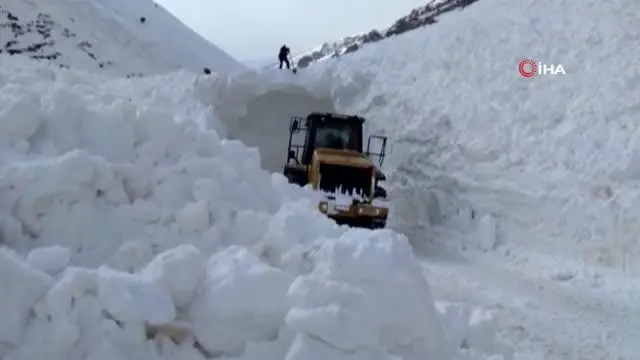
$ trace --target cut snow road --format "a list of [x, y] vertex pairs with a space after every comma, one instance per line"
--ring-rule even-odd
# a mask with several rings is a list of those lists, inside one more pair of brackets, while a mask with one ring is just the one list
[[516, 350], [521, 359], [633, 359], [637, 354], [637, 341], [640, 337], [640, 330], [636, 325], [640, 312], [637, 303], [611, 297], [611, 293], [603, 294], [571, 284], [564, 285], [555, 281], [538, 278], [531, 274], [523, 274], [497, 267], [486, 261], [444, 257], [440, 253], [425, 257], [423, 265], [436, 297], [454, 301], [475, 303], [498, 310], [499, 328], [504, 329], [502, 335], [507, 342], [520, 344]]

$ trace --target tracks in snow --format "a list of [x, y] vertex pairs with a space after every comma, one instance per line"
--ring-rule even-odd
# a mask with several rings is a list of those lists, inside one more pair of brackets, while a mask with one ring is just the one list
[[[436, 299], [467, 303], [497, 310], [500, 335], [507, 343], [515, 344], [519, 360], [636, 360], [640, 351], [640, 281], [613, 265], [611, 271], [603, 269], [601, 263], [589, 259], [590, 246], [613, 247], [607, 235], [616, 234], [615, 215], [603, 202], [587, 199], [582, 202], [573, 202], [571, 196], [580, 196], [587, 184], [559, 183], [553, 179], [528, 179], [535, 188], [518, 187], [506, 174], [497, 179], [487, 164], [478, 164], [472, 169], [458, 168], [449, 163], [446, 170], [433, 154], [446, 151], [435, 134], [428, 143], [408, 144], [407, 154], [391, 178], [396, 191], [391, 189], [403, 221], [395, 227], [407, 235], [413, 243], [425, 243], [429, 248], [421, 260]], [[460, 219], [460, 224], [451, 223], [451, 218], [471, 207], [480, 206], [479, 212], [492, 214], [498, 221], [500, 243], [511, 255], [502, 255], [497, 252], [481, 253], [465, 258], [457, 249], [465, 247], [477, 247], [478, 240], [472, 219]], [[603, 234], [601, 239], [579, 235], [582, 228]], [[572, 187], [560, 189], [561, 184]], [[569, 276], [560, 276], [565, 270]]]
[[[520, 359], [575, 360], [630, 360], [635, 358], [640, 350], [640, 307], [629, 293], [627, 297], [611, 298], [608, 293], [590, 290], [577, 284], [559, 282], [538, 277], [534, 274], [517, 273], [481, 260], [469, 260], [434, 254], [423, 259], [424, 268], [436, 298], [479, 305], [497, 310], [501, 335], [509, 343], [516, 344]], [[640, 295], [640, 289], [636, 288], [636, 296]]]

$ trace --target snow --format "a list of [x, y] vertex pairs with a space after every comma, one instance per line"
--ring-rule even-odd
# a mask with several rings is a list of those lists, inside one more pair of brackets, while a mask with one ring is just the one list
[[51, 275], [56, 275], [66, 268], [70, 264], [71, 256], [70, 251], [66, 248], [56, 245], [37, 248], [29, 252], [26, 258], [27, 263], [28, 263], [35, 268], [39, 269]]
[[[112, 78], [26, 62], [20, 57], [0, 57], [0, 240], [10, 249], [0, 251], [0, 305], [9, 315], [0, 320], [0, 354], [3, 359], [199, 359], [215, 356], [228, 360], [369, 359], [512, 359], [514, 348], [521, 359], [632, 358], [638, 353], [638, 267], [631, 260], [638, 251], [635, 167], [638, 105], [637, 20], [631, 0], [603, 3], [560, 1], [561, 15], [530, 1], [514, 8], [504, 0], [484, 0], [429, 27], [371, 45], [336, 61], [328, 60], [300, 72], [256, 71], [230, 75], [197, 76], [186, 71], [139, 79]], [[288, 117], [332, 109], [367, 116], [367, 131], [384, 131], [393, 146], [385, 166], [391, 188], [392, 229], [372, 231], [339, 227], [315, 210], [317, 194], [288, 184], [283, 176], [259, 169], [279, 172], [286, 155]], [[567, 76], [521, 79], [516, 64], [523, 56], [565, 65]]]
[[[429, 346], [437, 348], [442, 342], [441, 330], [437, 326], [435, 306], [424, 304], [424, 298], [431, 298], [430, 290], [409, 246], [400, 246], [404, 240], [401, 235], [387, 231], [375, 232], [368, 236], [368, 243], [362, 243], [362, 238], [369, 232], [353, 229], [337, 242], [327, 242], [318, 254], [324, 261], [316, 270], [325, 277], [337, 280], [359, 288], [367, 295], [380, 322], [380, 340], [387, 348], [401, 349], [415, 342], [431, 342]], [[385, 294], [403, 294], [403, 296], [385, 296]]]
[[201, 74], [206, 67], [214, 72], [227, 73], [244, 70], [244, 66], [193, 31], [159, 5], [150, 0], [135, 1], [101, 0], [90, 1], [54, 0], [5, 0], [0, 6], [0, 38], [4, 41], [0, 53], [15, 54], [42, 59], [49, 59], [60, 67], [96, 71], [115, 76], [145, 76], [176, 71], [183, 68]]
[[99, 267], [97, 273], [97, 297], [103, 308], [115, 321], [160, 324], [172, 321], [176, 315], [171, 296], [167, 289], [144, 277], [114, 271], [104, 267]]
[[206, 256], [197, 248], [190, 244], [184, 244], [176, 247], [159, 254], [142, 270], [143, 277], [151, 280], [166, 288], [169, 292], [174, 305], [179, 310], [187, 308], [193, 300], [197, 289], [204, 275], [205, 268]]
[[21, 261], [16, 254], [5, 248], [0, 249], [0, 269], [3, 275], [2, 284], [4, 290], [0, 295], [0, 307], [7, 311], [0, 320], [0, 344], [6, 344], [17, 345], [20, 340], [20, 335], [23, 329], [30, 310], [38, 300], [45, 293], [53, 281], [49, 276], [41, 271], [30, 266], [25, 261]]
[[324, 354], [331, 359], [453, 359], [466, 352], [458, 341], [447, 341], [422, 268], [405, 236], [392, 230], [372, 231], [340, 227], [316, 210], [318, 193], [286, 183], [285, 177], [260, 169], [275, 166], [283, 154], [281, 144], [262, 142], [262, 148], [249, 148], [231, 136], [261, 139], [251, 132], [255, 106], [270, 98], [275, 102], [261, 108], [262, 126], [280, 137], [287, 131], [276, 126], [290, 113], [282, 105], [301, 98], [292, 110], [306, 113], [321, 102], [334, 106], [332, 81], [309, 79], [290, 80], [278, 74], [249, 73], [227, 76], [196, 76], [185, 71], [141, 79], [119, 79], [58, 68], [13, 57], [0, 57], [0, 123], [3, 130], [0, 139], [0, 209], [4, 249], [0, 256], [1, 282], [9, 291], [0, 293], [0, 306], [11, 315], [0, 321], [0, 341], [3, 359], [200, 359], [211, 357], [240, 360], [310, 359]]
[[[635, 339], [640, 335], [638, 265], [638, 205], [637, 158], [639, 81], [637, 12], [629, 12], [635, 3], [625, 0], [610, 3], [561, 1], [550, 7], [534, 1], [521, 2], [516, 9], [503, 0], [482, 0], [461, 11], [445, 15], [438, 24], [368, 46], [336, 60], [327, 60], [299, 72], [345, 79], [366, 88], [338, 109], [359, 114], [369, 119], [369, 130], [386, 134], [392, 147], [385, 164], [392, 203], [390, 226], [405, 233], [425, 258], [425, 269], [436, 297], [498, 308], [502, 336], [517, 344], [522, 359], [611, 358], [635, 358], [640, 350]], [[523, 57], [565, 67], [566, 75], [521, 78], [516, 68]]]
[[[384, 28], [372, 30], [351, 35], [330, 43], [325, 43], [321, 46], [311, 50], [294, 56], [294, 60], [300, 68], [305, 68], [313, 64], [313, 63], [335, 58], [352, 53], [371, 43], [374, 43], [413, 30], [417, 28], [434, 24], [438, 21], [439, 16], [458, 9], [464, 8], [478, 0], [430, 0], [419, 7], [415, 8], [408, 14], [399, 18], [390, 26]], [[262, 66], [270, 66], [266, 64]]]
[[202, 346], [210, 353], [227, 353], [234, 354], [241, 353], [245, 343], [253, 341], [267, 340], [276, 336], [287, 309], [285, 300], [286, 292], [293, 280], [292, 276], [281, 270], [272, 267], [260, 260], [258, 255], [250, 253], [247, 249], [233, 246], [209, 258], [203, 286], [204, 290], [195, 301], [189, 312], [189, 317], [194, 324], [195, 333]]

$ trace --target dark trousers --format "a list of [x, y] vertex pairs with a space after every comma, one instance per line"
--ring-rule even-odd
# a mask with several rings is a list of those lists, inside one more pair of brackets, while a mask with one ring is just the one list
[[287, 69], [290, 69], [290, 63], [287, 57], [280, 56], [279, 58], [280, 64], [279, 63], [279, 67], [281, 70], [284, 62], [285, 64]]

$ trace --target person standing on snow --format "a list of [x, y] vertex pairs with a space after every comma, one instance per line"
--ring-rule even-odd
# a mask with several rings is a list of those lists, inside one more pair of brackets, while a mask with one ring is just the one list
[[283, 45], [280, 49], [278, 57], [279, 61], [279, 68], [282, 69], [283, 62], [284, 64], [285, 62], [287, 70], [288, 69], [290, 69], [290, 64], [289, 59], [290, 49], [285, 45]]

